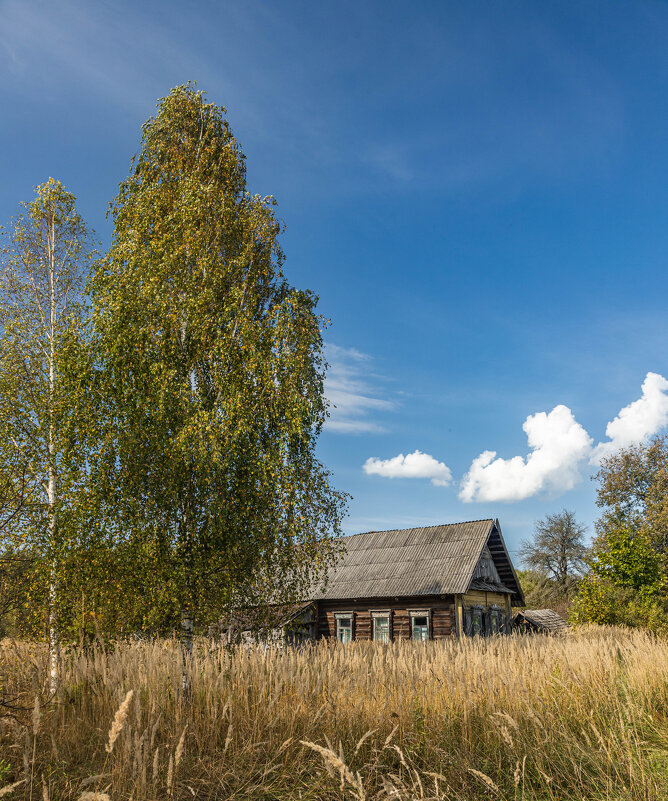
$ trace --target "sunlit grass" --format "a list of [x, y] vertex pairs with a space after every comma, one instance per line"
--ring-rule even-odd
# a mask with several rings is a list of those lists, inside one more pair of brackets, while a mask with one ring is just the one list
[[[2, 694], [27, 710], [0, 722], [0, 769], [5, 785], [26, 779], [9, 797], [43, 798], [42, 780], [50, 799], [78, 799], [83, 792], [105, 792], [113, 799], [325, 799], [348, 798], [447, 799], [635, 799], [663, 801], [668, 797], [668, 643], [640, 632], [591, 628], [565, 637], [517, 637], [426, 643], [319, 645], [301, 650], [221, 650], [201, 641], [188, 668], [190, 696], [181, 693], [183, 662], [179, 647], [171, 640], [145, 644], [124, 643], [83, 652], [76, 649], [65, 655], [60, 696], [49, 704], [47, 658], [42, 645], [5, 641], [0, 648]], [[134, 691], [121, 727], [117, 713], [130, 690]], [[40, 697], [40, 719], [35, 732], [35, 695]], [[109, 754], [110, 730], [116, 717], [115, 745]]]

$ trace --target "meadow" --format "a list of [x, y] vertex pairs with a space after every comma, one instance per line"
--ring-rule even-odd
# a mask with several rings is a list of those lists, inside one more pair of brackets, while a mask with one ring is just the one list
[[[120, 643], [68, 650], [63, 656], [63, 681], [56, 700], [48, 699], [47, 655], [42, 644], [4, 640], [0, 646], [0, 691], [6, 706], [0, 728], [0, 797], [56, 801], [206, 799], [443, 799], [450, 801], [562, 799], [664, 801], [668, 796], [668, 642], [639, 631], [587, 627], [564, 637], [529, 636], [424, 643], [317, 645], [300, 650], [222, 649], [200, 640], [193, 658], [186, 666], [176, 642]], [[184, 669], [191, 687], [185, 696], [181, 689]]]

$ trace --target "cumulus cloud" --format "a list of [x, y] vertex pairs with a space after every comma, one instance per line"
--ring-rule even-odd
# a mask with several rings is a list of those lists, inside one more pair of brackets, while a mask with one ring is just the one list
[[328, 344], [326, 348], [326, 358], [329, 365], [325, 381], [324, 393], [330, 404], [330, 416], [325, 425], [328, 430], [346, 434], [375, 433], [383, 432], [386, 428], [375, 419], [374, 415], [394, 408], [394, 402], [378, 397], [379, 391], [372, 383], [371, 357], [354, 349]]
[[610, 441], [597, 444], [591, 456], [591, 464], [599, 464], [602, 459], [621, 449], [633, 444], [647, 442], [650, 437], [658, 432], [668, 424], [668, 381], [658, 373], [648, 372], [642, 386], [642, 396], [622, 409], [614, 420], [607, 424], [606, 434]]
[[570, 409], [563, 405], [558, 405], [549, 413], [542, 412], [528, 416], [523, 426], [531, 452], [526, 457], [516, 456], [510, 459], [497, 458], [495, 451], [485, 451], [476, 458], [462, 481], [459, 497], [463, 502], [482, 501], [516, 501], [523, 500], [544, 491], [559, 493], [572, 489], [581, 479], [581, 467], [591, 454], [593, 441], [586, 431], [575, 419]]
[[378, 475], [388, 478], [426, 478], [431, 479], [431, 483], [436, 486], [448, 486], [452, 478], [451, 472], [445, 463], [437, 461], [434, 457], [426, 453], [417, 450], [407, 455], [400, 454], [392, 458], [384, 460], [374, 457], [367, 459], [363, 467], [365, 473]]
[[[558, 405], [549, 413], [541, 412], [528, 416], [522, 426], [527, 438], [529, 453], [525, 456], [517, 456], [507, 459], [498, 457], [496, 451], [486, 450], [473, 460], [460, 485], [459, 498], [465, 502], [511, 502], [524, 500], [542, 493], [557, 495], [572, 489], [580, 482], [589, 465], [599, 464], [602, 458], [633, 444], [645, 442], [668, 425], [668, 380], [658, 373], [648, 372], [642, 385], [642, 396], [619, 411], [618, 415], [605, 427], [608, 441], [596, 444], [566, 405]], [[427, 478], [436, 486], [448, 486], [452, 479], [450, 468], [430, 455], [417, 450], [407, 455], [401, 454], [389, 459], [369, 458], [363, 465], [364, 472], [390, 478]], [[350, 408], [357, 409], [353, 398]]]

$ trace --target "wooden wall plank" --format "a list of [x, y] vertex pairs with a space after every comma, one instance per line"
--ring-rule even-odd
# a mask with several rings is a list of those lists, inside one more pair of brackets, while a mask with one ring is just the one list
[[318, 601], [318, 636], [329, 639], [336, 638], [336, 612], [354, 612], [354, 640], [370, 640], [372, 636], [371, 611], [391, 611], [391, 636], [393, 640], [410, 639], [410, 611], [431, 610], [432, 619], [432, 639], [438, 639], [452, 636], [455, 631], [455, 609], [453, 596], [431, 597], [418, 596], [407, 598], [360, 599], [353, 601]]
[[505, 610], [507, 594], [501, 593], [489, 592], [473, 590], [469, 590], [463, 597], [463, 603], [465, 607], [476, 605], [487, 606], [495, 604]]

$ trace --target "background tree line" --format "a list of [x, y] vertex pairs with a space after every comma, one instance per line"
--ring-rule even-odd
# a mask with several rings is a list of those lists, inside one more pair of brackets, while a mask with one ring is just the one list
[[203, 94], [190, 85], [174, 88], [143, 128], [141, 148], [109, 209], [114, 226], [111, 248], [100, 256], [70, 192], [51, 178], [5, 232], [0, 283], [0, 516], [0, 581], [3, 591], [2, 626], [14, 634], [48, 634], [56, 656], [58, 639], [135, 631], [166, 633], [183, 624], [185, 635], [212, 622], [233, 604], [250, 604], [269, 597], [278, 603], [297, 599], [332, 563], [346, 502], [315, 455], [315, 444], [327, 413], [324, 397], [323, 321], [312, 293], [292, 287], [285, 278], [274, 199], [248, 193], [244, 157], [221, 108], [208, 102]]
[[585, 543], [586, 528], [577, 523], [573, 512], [566, 510], [537, 522], [534, 540], [523, 543], [520, 553], [527, 570], [520, 572], [528, 607], [548, 607], [570, 616], [572, 621], [640, 626], [659, 631], [668, 631], [668, 442], [665, 437], [656, 437], [651, 442], [628, 447], [605, 459], [594, 478], [597, 482], [597, 504], [602, 511], [595, 525], [595, 535], [589, 548]]

